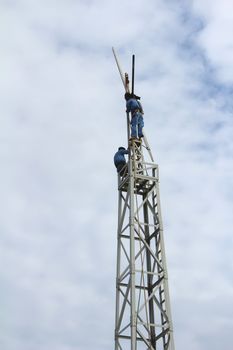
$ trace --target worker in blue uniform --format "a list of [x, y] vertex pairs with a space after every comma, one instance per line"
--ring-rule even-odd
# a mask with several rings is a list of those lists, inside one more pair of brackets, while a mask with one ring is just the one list
[[125, 170], [126, 169], [123, 169], [126, 163], [125, 155], [130, 153], [130, 152], [123, 147], [119, 147], [117, 152], [115, 153], [114, 158], [114, 163], [116, 167], [118, 173], [122, 176]]
[[139, 101], [140, 97], [137, 96], [128, 92], [126, 92], [124, 96], [125, 96], [126, 104], [126, 111], [127, 113], [131, 112], [131, 139], [137, 138], [141, 139], [143, 136], [142, 128], [144, 127], [143, 113], [144, 114], [142, 106], [140, 102]]

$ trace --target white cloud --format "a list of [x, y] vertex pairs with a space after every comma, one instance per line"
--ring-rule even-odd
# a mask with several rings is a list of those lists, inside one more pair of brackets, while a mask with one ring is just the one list
[[197, 42], [205, 52], [207, 57], [215, 69], [217, 78], [223, 83], [232, 84], [233, 80], [233, 74], [232, 61], [233, 57], [232, 36], [231, 34], [233, 29], [233, 3], [229, 0], [224, 0], [220, 2], [207, 0], [208, 1], [198, 1], [193, 1], [193, 7], [198, 16], [202, 17], [204, 24], [204, 28], [200, 33]]
[[[176, 347], [184, 350], [188, 342], [192, 350], [217, 350], [224, 334], [224, 350], [230, 350], [231, 324], [228, 309], [232, 309], [232, 258], [232, 162], [232, 104], [228, 86], [231, 81], [231, 68], [229, 64], [231, 38], [227, 35], [220, 45], [224, 49], [219, 56], [220, 43], [211, 39], [220, 28], [220, 22], [230, 14], [227, 2], [219, 12], [217, 3], [195, 2], [190, 8], [182, 3], [155, 1], [137, 2], [96, 1], [48, 1], [33, 2], [23, 1], [1, 2], [1, 63], [2, 70], [0, 86], [1, 112], [0, 147], [1, 163], [1, 201], [0, 205], [1, 239], [0, 269], [1, 283], [1, 307], [4, 316], [0, 319], [0, 342], [5, 350], [45, 350], [53, 348], [61, 350], [100, 348], [104, 350], [113, 346], [114, 324], [117, 200], [117, 180], [112, 158], [117, 146], [126, 144], [125, 111], [122, 87], [111, 51], [112, 44], [118, 49], [124, 70], [130, 71], [131, 54], [136, 53], [136, 88], [145, 108], [146, 131], [156, 159], [160, 166], [161, 196], [172, 302]], [[205, 24], [204, 28], [198, 27], [202, 20]], [[211, 74], [215, 67], [217, 74]]]

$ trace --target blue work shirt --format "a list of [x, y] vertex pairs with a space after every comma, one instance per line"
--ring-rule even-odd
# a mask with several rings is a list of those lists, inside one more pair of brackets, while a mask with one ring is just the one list
[[136, 110], [140, 110], [141, 114], [142, 112], [142, 107], [140, 103], [141, 102], [139, 102], [135, 99], [134, 98], [130, 98], [126, 103], [126, 111], [127, 113], [132, 112], [132, 115], [135, 111]]
[[123, 155], [128, 154], [130, 153], [128, 152], [130, 151], [126, 150], [120, 149], [122, 150], [118, 150], [114, 156], [114, 163], [116, 167], [121, 163], [126, 163], [125, 156]]

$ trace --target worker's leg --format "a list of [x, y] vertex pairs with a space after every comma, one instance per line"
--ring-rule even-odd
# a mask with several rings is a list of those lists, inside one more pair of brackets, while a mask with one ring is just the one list
[[131, 120], [131, 136], [132, 138], [136, 138], [137, 136], [137, 130], [138, 118], [137, 114], [133, 116]]
[[138, 117], [138, 136], [139, 138], [143, 137], [143, 133], [142, 129], [144, 126], [144, 121], [142, 116], [141, 113]]
[[124, 165], [127, 164], [122, 162], [118, 164], [117, 168], [117, 172], [122, 176], [124, 174], [125, 170], [124, 166], [126, 166]]

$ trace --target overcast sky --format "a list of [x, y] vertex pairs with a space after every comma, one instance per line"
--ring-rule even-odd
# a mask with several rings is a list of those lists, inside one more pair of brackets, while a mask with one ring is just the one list
[[0, 347], [4, 350], [113, 350], [114, 335], [117, 205], [117, 178], [112, 158], [118, 146], [126, 146], [125, 103], [123, 97], [123, 88], [111, 50], [112, 45], [116, 48], [124, 71], [131, 72], [131, 55], [136, 54], [135, 92], [141, 96], [145, 114], [145, 130], [155, 158], [160, 168], [160, 186], [175, 342], [177, 350], [232, 350], [233, 308], [233, 266], [232, 261], [233, 239], [232, 231], [233, 223], [233, 121], [233, 2], [229, 0], [134, 0], [56, 0], [0, 0], [0, 162]]

